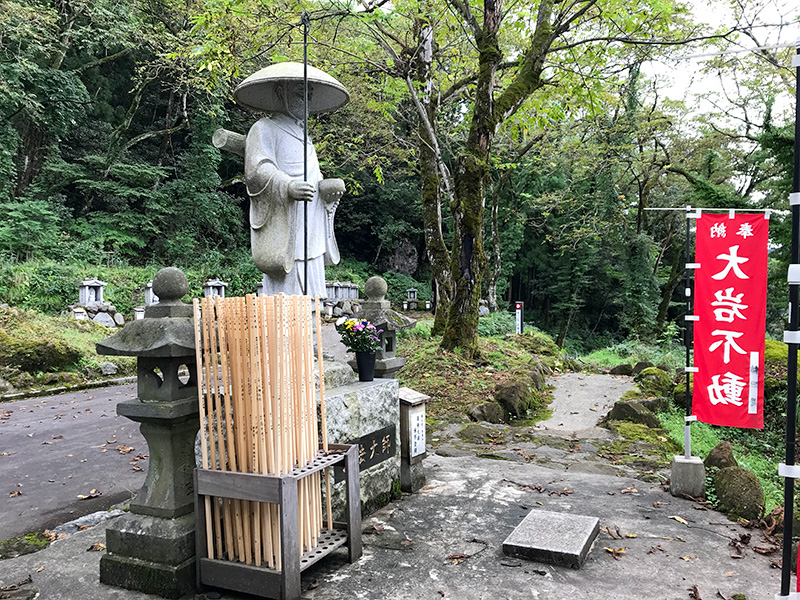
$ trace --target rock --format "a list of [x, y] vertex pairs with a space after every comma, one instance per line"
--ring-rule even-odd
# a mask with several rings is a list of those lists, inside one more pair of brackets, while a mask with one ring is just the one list
[[644, 370], [648, 368], [654, 367], [653, 363], [646, 361], [641, 361], [636, 363], [633, 367], [633, 375], [637, 375]]
[[723, 441], [710, 451], [704, 462], [705, 468], [714, 467], [721, 469], [734, 466], [739, 466], [734, 456], [731, 443], [727, 441]]
[[111, 376], [117, 374], [117, 366], [113, 363], [109, 361], [105, 361], [98, 364], [101, 371], [102, 375], [107, 376]]
[[344, 314], [342, 310], [339, 306], [335, 306], [332, 311], [332, 316], [337, 318], [343, 316], [343, 314]]
[[749, 470], [736, 466], [720, 469], [713, 478], [714, 492], [717, 498], [719, 509], [730, 517], [752, 520], [760, 517], [763, 511], [764, 501], [764, 494], [758, 478]]
[[106, 312], [98, 312], [93, 318], [92, 320], [100, 324], [110, 328], [116, 328], [116, 324], [111, 316]]
[[668, 397], [659, 397], [655, 398], [642, 398], [636, 399], [640, 404], [652, 412], [657, 413], [666, 411], [669, 407], [670, 401]]
[[498, 424], [507, 422], [508, 418], [507, 414], [499, 404], [495, 402], [486, 402], [475, 407], [471, 410], [469, 415], [471, 419], [480, 422], [486, 422]]
[[667, 373], [667, 374], [671, 374], [673, 370], [669, 365], [663, 364], [659, 364], [661, 365], [656, 365], [656, 369], [657, 368]]
[[503, 438], [505, 434], [504, 430], [478, 423], [470, 423], [463, 428], [457, 435], [466, 442], [481, 444], [490, 443], [499, 439]]
[[672, 381], [667, 373], [655, 367], [648, 367], [638, 373], [635, 377], [636, 382], [644, 397], [657, 397], [668, 396], [672, 389]]
[[[81, 356], [79, 351], [60, 340], [48, 338], [30, 339], [18, 338], [8, 334], [5, 329], [0, 328], [0, 366], [13, 367], [31, 373], [67, 368], [77, 362]], [[20, 387], [10, 376], [8, 377], [16, 387]]]
[[117, 326], [121, 327], [124, 326], [125, 322], [124, 316], [120, 313], [116, 312], [113, 317], [113, 319]]
[[617, 401], [607, 416], [607, 420], [612, 421], [627, 421], [644, 425], [651, 428], [659, 428], [660, 424], [656, 416], [650, 410], [646, 408], [638, 401]]
[[346, 300], [342, 302], [342, 310], [343, 314], [350, 315], [352, 315], [353, 310], [352, 307], [352, 303], [348, 300]]
[[534, 359], [530, 364], [529, 375], [534, 386], [538, 390], [542, 390], [545, 385], [545, 380], [546, 376], [552, 374], [552, 369], [540, 360]]
[[533, 406], [534, 402], [532, 387], [533, 383], [529, 380], [516, 379], [504, 382], [497, 385], [495, 392], [495, 401], [513, 418], [517, 418], [525, 416], [527, 411]]
[[629, 376], [633, 374], [633, 366], [629, 364], [622, 364], [616, 366], [609, 370], [609, 373], [613, 375], [624, 375]]
[[8, 394], [15, 393], [16, 389], [11, 383], [4, 379], [0, 377], [0, 395], [4, 394]]

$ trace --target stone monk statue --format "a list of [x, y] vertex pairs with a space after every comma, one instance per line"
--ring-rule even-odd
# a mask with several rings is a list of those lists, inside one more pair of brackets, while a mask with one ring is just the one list
[[[326, 297], [325, 264], [337, 264], [340, 258], [333, 227], [335, 211], [345, 190], [342, 179], [323, 179], [315, 149], [310, 140], [304, 145], [303, 65], [299, 63], [279, 63], [256, 72], [241, 83], [234, 92], [235, 102], [256, 110], [267, 111], [271, 114], [257, 121], [247, 133], [244, 149], [246, 188], [251, 201], [250, 216], [252, 256], [256, 266], [263, 272], [264, 294], [303, 294], [304, 264], [307, 258], [307, 295]], [[319, 70], [308, 66], [309, 113], [319, 113], [341, 106], [349, 100], [349, 94], [336, 79]], [[304, 214], [303, 203], [307, 203], [308, 225], [307, 255], [304, 250]], [[304, 151], [307, 157], [307, 180], [303, 179]]]

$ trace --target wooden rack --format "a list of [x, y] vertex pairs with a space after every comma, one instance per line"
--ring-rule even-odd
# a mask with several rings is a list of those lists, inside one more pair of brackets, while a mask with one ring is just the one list
[[[358, 445], [329, 444], [328, 454], [321, 449], [311, 462], [284, 475], [268, 475], [206, 469], [194, 469], [196, 519], [197, 579], [198, 590], [208, 586], [279, 600], [299, 600], [301, 592], [301, 572], [347, 543], [350, 563], [359, 559], [362, 553]], [[225, 498], [277, 504], [280, 516], [281, 570], [208, 557], [206, 533], [206, 503], [202, 497]], [[301, 556], [299, 543], [298, 484], [301, 479], [342, 462], [346, 472], [346, 524], [337, 523], [334, 530], [321, 529], [317, 545]]]

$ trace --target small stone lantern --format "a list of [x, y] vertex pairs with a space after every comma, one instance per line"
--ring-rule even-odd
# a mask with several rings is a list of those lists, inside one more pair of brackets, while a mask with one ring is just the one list
[[188, 291], [188, 282], [182, 270], [170, 267], [160, 270], [153, 279], [153, 289], [160, 303], [146, 307], [144, 319], [132, 321], [117, 334], [97, 344], [97, 353], [105, 355], [137, 356], [138, 398], [117, 404], [117, 413], [141, 424], [140, 429], [148, 444], [150, 459], [144, 485], [130, 504], [130, 512], [114, 521], [106, 533], [107, 554], [100, 560], [100, 579], [102, 583], [176, 599], [195, 590], [195, 523], [193, 486], [194, 444], [199, 425], [198, 389], [192, 307], [180, 301]]
[[224, 299], [225, 295], [225, 289], [229, 283], [224, 282], [217, 278], [213, 279], [210, 279], [204, 283], [204, 297], [211, 297], [218, 296]]
[[79, 285], [79, 305], [86, 307], [98, 305], [103, 305], [103, 288], [108, 284], [96, 278], [93, 278], [82, 281]]
[[[365, 285], [365, 293], [367, 300], [363, 302], [359, 318], [368, 320], [378, 328], [383, 330], [381, 334], [381, 347], [376, 353], [375, 377], [382, 378], [393, 378], [397, 372], [406, 362], [404, 358], [396, 356], [397, 330], [415, 327], [414, 321], [390, 308], [390, 302], [384, 298], [389, 287], [384, 279], [378, 276], [369, 278]], [[355, 366], [355, 361], [351, 361], [351, 366]]]

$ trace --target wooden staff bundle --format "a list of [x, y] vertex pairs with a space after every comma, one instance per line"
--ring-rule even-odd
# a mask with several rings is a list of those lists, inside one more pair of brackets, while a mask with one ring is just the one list
[[[202, 466], [207, 469], [280, 476], [305, 466], [317, 455], [319, 434], [313, 368], [313, 335], [309, 296], [280, 296], [212, 297], [194, 301], [194, 309], [198, 372], [204, 376], [205, 385], [199, 388]], [[207, 557], [281, 569], [280, 513], [276, 504], [205, 496]], [[301, 554], [316, 547], [323, 524], [320, 472], [315, 472], [298, 482], [298, 511]], [[323, 378], [320, 373], [320, 403], [323, 451], [328, 452]], [[326, 469], [327, 528], [332, 529], [329, 474]], [[319, 301], [316, 297], [316, 331], [320, 340]]]

